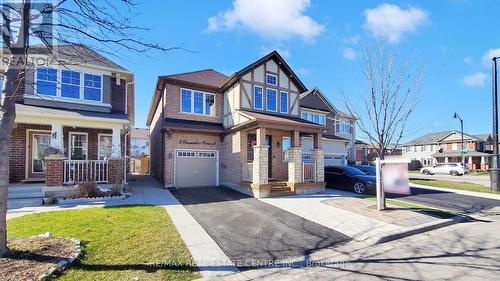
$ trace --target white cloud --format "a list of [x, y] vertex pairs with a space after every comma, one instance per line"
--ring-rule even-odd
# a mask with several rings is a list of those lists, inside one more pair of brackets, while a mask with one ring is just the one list
[[353, 45], [357, 45], [359, 43], [360, 37], [359, 35], [355, 35], [353, 36], [352, 36], [348, 38], [344, 38], [343, 41], [344, 43]]
[[234, 0], [232, 8], [208, 19], [208, 23], [207, 32], [213, 32], [223, 30], [233, 30], [241, 28], [250, 30], [268, 39], [284, 40], [294, 37], [299, 37], [305, 42], [311, 43], [325, 30], [324, 26], [313, 20], [311, 17], [304, 15], [305, 10], [310, 6], [310, 0]]
[[482, 57], [482, 61], [485, 66], [490, 66], [492, 63], [492, 58], [495, 57], [500, 57], [500, 48], [496, 49], [489, 49], [487, 53]]
[[465, 57], [463, 60], [464, 63], [467, 64], [471, 64], [473, 62], [472, 57]]
[[343, 51], [343, 57], [346, 59], [351, 60], [355, 60], [357, 58], [357, 54], [355, 50], [352, 48], [344, 48]]
[[419, 26], [428, 21], [428, 17], [427, 12], [421, 9], [413, 7], [409, 7], [408, 9], [403, 9], [396, 5], [384, 3], [372, 9], [366, 9], [364, 13], [365, 15], [365, 22], [364, 27], [371, 32], [374, 36], [384, 38], [392, 43], [396, 43], [400, 41], [404, 33], [409, 32], [414, 32]]
[[279, 47], [273, 46], [275, 47], [269, 47], [261, 46], [257, 48], [257, 50], [258, 54], [262, 56], [266, 55], [275, 50], [284, 58], [288, 58], [291, 57], [291, 52], [286, 48], [284, 49]]
[[481, 72], [477, 72], [466, 76], [463, 78], [463, 82], [468, 86], [473, 87], [481, 87], [485, 85], [486, 80], [488, 77], [489, 76], [485, 73]]

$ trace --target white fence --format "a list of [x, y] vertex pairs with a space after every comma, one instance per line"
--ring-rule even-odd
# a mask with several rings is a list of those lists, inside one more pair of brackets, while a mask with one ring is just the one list
[[303, 171], [302, 175], [303, 177], [303, 182], [315, 182], [315, 163], [308, 162], [304, 162], [302, 163]]
[[109, 166], [107, 160], [64, 160], [64, 184], [73, 184], [83, 182], [89, 182], [104, 183], [108, 182], [109, 174]]

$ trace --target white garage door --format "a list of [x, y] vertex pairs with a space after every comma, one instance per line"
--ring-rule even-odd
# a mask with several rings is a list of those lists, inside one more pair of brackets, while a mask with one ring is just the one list
[[344, 166], [345, 164], [345, 156], [339, 155], [325, 155], [324, 159], [324, 165], [327, 166]]
[[217, 159], [218, 155], [217, 151], [209, 151], [179, 150], [176, 152], [175, 177], [175, 187], [190, 187], [213, 186], [217, 185]]

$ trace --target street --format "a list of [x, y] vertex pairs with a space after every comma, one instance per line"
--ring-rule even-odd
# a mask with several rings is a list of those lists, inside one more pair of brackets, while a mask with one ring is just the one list
[[436, 174], [434, 175], [425, 175], [418, 173], [410, 173], [410, 178], [419, 179], [427, 179], [442, 180], [458, 182], [466, 182], [478, 184], [490, 187], [490, 176], [488, 175], [470, 175], [456, 176]]

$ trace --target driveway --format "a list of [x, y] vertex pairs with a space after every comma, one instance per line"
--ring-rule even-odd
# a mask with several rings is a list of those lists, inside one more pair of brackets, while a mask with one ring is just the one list
[[387, 198], [397, 198], [400, 200], [427, 205], [432, 207], [441, 208], [461, 213], [471, 213], [485, 210], [500, 206], [500, 200], [479, 197], [466, 195], [443, 191], [427, 189], [415, 187], [411, 187], [411, 195], [405, 195], [387, 194]]
[[235, 265], [241, 268], [252, 267], [252, 262], [256, 261], [260, 263], [305, 256], [316, 250], [334, 246], [349, 241], [350, 237], [258, 200], [226, 188], [209, 187], [211, 188], [189, 188], [176, 190], [171, 193], [184, 205], [187, 210], [219, 245]]
[[490, 185], [490, 176], [488, 175], [476, 175], [478, 176], [470, 175], [457, 176], [445, 175], [438, 174], [432, 175], [425, 175], [417, 173], [410, 173], [410, 178], [415, 179], [426, 179], [443, 180], [457, 182], [466, 182], [478, 184], [483, 185], [489, 187]]

